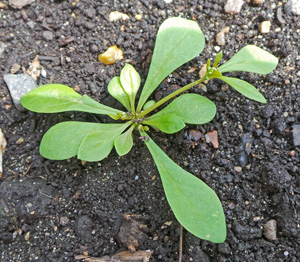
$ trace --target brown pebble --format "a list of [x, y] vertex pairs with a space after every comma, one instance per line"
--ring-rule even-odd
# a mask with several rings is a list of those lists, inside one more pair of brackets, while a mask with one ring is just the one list
[[242, 167], [238, 166], [236, 166], [235, 165], [234, 170], [239, 173], [242, 172]]
[[264, 0], [253, 0], [253, 4], [256, 5], [262, 5], [264, 2]]
[[225, 12], [229, 14], [237, 14], [241, 11], [242, 5], [243, 7], [244, 2], [243, 0], [227, 0], [227, 1], [224, 7]]
[[219, 147], [218, 134], [216, 130], [215, 130], [208, 132], [205, 136], [206, 140], [209, 141], [210, 141], [214, 148], [218, 148]]
[[291, 150], [289, 154], [292, 158], [295, 154], [295, 150], [292, 150], [292, 152]]
[[219, 43], [217, 44], [222, 46], [226, 44], [225, 39], [225, 33], [228, 33], [230, 29], [230, 27], [228, 26], [226, 27], [225, 27], [218, 33], [216, 37], [216, 42]]
[[14, 64], [13, 64], [10, 70], [10, 73], [13, 74], [17, 73], [21, 68], [21, 65], [20, 65], [16, 63]]
[[268, 221], [264, 226], [264, 234], [267, 239], [272, 240], [277, 240], [277, 224], [276, 220], [272, 219]]
[[259, 31], [262, 33], [269, 33], [270, 31], [271, 26], [271, 22], [269, 21], [262, 21], [264, 22], [260, 23], [259, 27]]

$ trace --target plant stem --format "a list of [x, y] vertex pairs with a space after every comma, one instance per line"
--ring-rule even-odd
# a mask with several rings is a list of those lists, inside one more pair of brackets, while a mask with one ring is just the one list
[[145, 116], [151, 112], [155, 109], [171, 99], [183, 92], [198, 84], [202, 83], [203, 81], [207, 80], [207, 77], [205, 76], [193, 82], [173, 92], [160, 100], [150, 107], [144, 111], [141, 112], [138, 116], [139, 119]]

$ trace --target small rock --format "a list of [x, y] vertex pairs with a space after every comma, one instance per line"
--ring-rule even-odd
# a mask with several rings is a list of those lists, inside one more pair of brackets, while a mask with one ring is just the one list
[[14, 8], [20, 9], [29, 4], [35, 1], [36, 0], [9, 0], [9, 4]]
[[286, 12], [286, 13], [290, 13], [290, 12], [296, 15], [300, 15], [300, 1], [298, 0], [289, 0], [286, 4], [284, 8]]
[[237, 14], [241, 11], [242, 5], [243, 7], [244, 2], [243, 0], [227, 0], [227, 2], [224, 7], [225, 12], [229, 14]]
[[60, 224], [63, 226], [67, 225], [69, 222], [69, 221], [68, 217], [63, 216], [63, 217], [60, 218]]
[[299, 146], [300, 144], [300, 125], [293, 125], [293, 140], [294, 146]]
[[211, 143], [212, 144], [214, 148], [218, 148], [219, 147], [218, 134], [216, 130], [215, 130], [208, 132], [205, 136], [205, 138], [207, 143]]
[[1, 57], [6, 47], [6, 44], [4, 42], [0, 42], [0, 57]]
[[264, 2], [264, 0], [253, 0], [253, 4], [256, 5], [262, 5]]
[[226, 255], [230, 255], [231, 251], [230, 246], [229, 247], [228, 243], [225, 242], [218, 245], [218, 251], [222, 254]]
[[104, 65], [108, 65], [113, 64], [118, 60], [122, 60], [123, 58], [123, 51], [120, 49], [115, 45], [114, 46], [110, 46], [104, 53], [99, 54], [98, 58], [100, 62], [104, 64]]
[[44, 31], [43, 34], [43, 38], [48, 41], [52, 41], [54, 38], [54, 34], [50, 31]]
[[142, 19], [142, 14], [136, 14], [135, 17], [136, 20], [139, 21]]
[[272, 240], [277, 240], [277, 224], [276, 220], [272, 219], [273, 220], [269, 220], [264, 226], [264, 234], [267, 239]]
[[35, 29], [34, 28], [36, 24], [35, 22], [31, 20], [32, 21], [27, 22], [27, 24], [31, 29]]
[[207, 71], [207, 64], [204, 64], [201, 68], [198, 74], [200, 78], [203, 78], [205, 75]]
[[7, 5], [1, 2], [0, 3], [0, 9], [4, 9], [6, 6]]
[[119, 12], [120, 11], [113, 11], [115, 12], [111, 12], [109, 15], [109, 20], [112, 21], [117, 21], [121, 19], [124, 21], [129, 19], [129, 16], [127, 14]]
[[278, 20], [280, 24], [284, 24], [285, 22], [284, 17], [283, 19], [283, 14], [282, 7], [279, 7], [277, 10], [276, 14], [277, 20]]
[[10, 94], [15, 105], [17, 109], [21, 111], [25, 111], [25, 110], [21, 104], [20, 101], [21, 96], [26, 93], [36, 88], [36, 84], [33, 78], [26, 74], [20, 74], [16, 75], [12, 74], [5, 74], [3, 78], [7, 85], [10, 92]]
[[225, 37], [225, 33], [228, 33], [230, 29], [230, 27], [228, 26], [226, 27], [225, 27], [218, 33], [216, 37], [216, 41], [218, 44], [218, 45], [222, 46], [226, 44]]
[[2, 163], [3, 159], [3, 155], [7, 144], [7, 142], [5, 138], [3, 133], [2, 132], [1, 127], [0, 130], [0, 179], [2, 178], [3, 170]]
[[238, 173], [242, 172], [242, 167], [238, 166], [236, 166], [235, 165], [234, 170]]
[[218, 46], [214, 46], [214, 50], [217, 52], [219, 52], [221, 48]]
[[259, 27], [259, 31], [262, 33], [269, 33], [270, 31], [271, 26], [271, 22], [269, 21], [262, 21], [264, 22], [260, 23]]
[[22, 67], [18, 64], [16, 63], [14, 64], [13, 64], [10, 70], [10, 73], [13, 74], [17, 73], [21, 68]]

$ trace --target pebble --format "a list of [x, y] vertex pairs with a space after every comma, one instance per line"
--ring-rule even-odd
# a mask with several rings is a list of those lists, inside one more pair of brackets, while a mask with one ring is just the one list
[[14, 64], [13, 64], [10, 70], [10, 73], [13, 74], [17, 73], [21, 68], [21, 65], [20, 65], [16, 63]]
[[3, 170], [2, 163], [3, 159], [3, 155], [7, 144], [7, 142], [1, 129], [0, 127], [0, 179], [2, 178]]
[[295, 15], [300, 15], [300, 0], [289, 0], [286, 4], [284, 8], [286, 12], [286, 13], [290, 13], [290, 12], [294, 14]]
[[0, 3], [0, 9], [4, 9], [6, 6], [7, 5], [1, 2]]
[[115, 12], [111, 12], [109, 15], [109, 19], [110, 21], [114, 21], [123, 20], [124, 21], [129, 19], [129, 16], [127, 14], [119, 12], [120, 11], [113, 11]]
[[105, 65], [108, 65], [113, 64], [118, 60], [122, 60], [123, 58], [123, 51], [120, 49], [115, 45], [114, 46], [110, 46], [104, 53], [99, 54], [98, 59], [99, 61]]
[[92, 219], [89, 217], [85, 215], [84, 215], [77, 218], [74, 227], [75, 227], [75, 231], [78, 237], [85, 240], [86, 241], [90, 241], [91, 239], [91, 235], [93, 228], [94, 223]]
[[262, 33], [269, 33], [270, 31], [271, 26], [271, 22], [269, 21], [262, 21], [264, 22], [260, 23], [259, 27], [259, 31]]
[[256, 5], [262, 5], [264, 2], [264, 0], [253, 0], [253, 4]]
[[227, 0], [227, 2], [224, 7], [225, 12], [229, 14], [237, 14], [241, 11], [242, 5], [243, 7], [244, 2], [243, 0]]
[[0, 42], [0, 58], [5, 50], [6, 46], [6, 44], [4, 42]]
[[285, 22], [284, 17], [283, 19], [283, 14], [282, 7], [279, 7], [277, 10], [276, 14], [277, 20], [280, 22], [278, 23], [284, 24]]
[[217, 52], [219, 52], [221, 48], [219, 47], [221, 46], [214, 46], [214, 50]]
[[48, 41], [52, 41], [54, 38], [54, 34], [50, 31], [44, 31], [43, 34], [43, 38]]
[[293, 140], [294, 146], [299, 146], [300, 144], [300, 125], [293, 125]]
[[208, 132], [205, 136], [205, 138], [207, 143], [211, 143], [215, 149], [219, 147], [218, 134], [216, 130], [215, 130]]
[[63, 216], [63, 217], [60, 218], [60, 223], [62, 226], [66, 226], [69, 222], [69, 221], [68, 217]]
[[21, 111], [25, 111], [24, 107], [21, 105], [20, 100], [21, 96], [26, 93], [36, 88], [36, 84], [33, 78], [26, 74], [16, 74], [18, 75], [10, 74], [5, 74], [3, 78], [7, 85], [10, 92], [11, 97], [17, 109]]
[[36, 0], [9, 0], [9, 4], [14, 8], [20, 9], [27, 5], [28, 5]]
[[242, 172], [242, 167], [238, 166], [236, 166], [235, 165], [234, 170], [238, 173]]
[[225, 33], [228, 33], [230, 29], [230, 27], [228, 26], [226, 27], [224, 27], [216, 36], [216, 41], [218, 44], [218, 45], [222, 46], [226, 44], [225, 37]]
[[142, 14], [136, 14], [135, 17], [136, 20], [139, 21], [142, 19]]
[[272, 240], [277, 240], [277, 224], [276, 220], [272, 219], [273, 220], [269, 220], [264, 226], [264, 234], [267, 239]]

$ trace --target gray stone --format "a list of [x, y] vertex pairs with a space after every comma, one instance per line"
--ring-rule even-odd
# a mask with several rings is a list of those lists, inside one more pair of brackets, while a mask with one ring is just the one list
[[241, 11], [242, 5], [243, 7], [244, 2], [243, 0], [227, 0], [227, 2], [224, 7], [225, 12], [229, 14], [237, 14]]
[[300, 15], [300, 0], [290, 0], [286, 3], [285, 7], [285, 11], [288, 13], [290, 13], [290, 12], [296, 15]]
[[5, 50], [6, 46], [4, 42], [0, 42], [0, 58]]
[[48, 41], [52, 41], [54, 37], [54, 34], [50, 31], [44, 31], [43, 34], [43, 38]]
[[21, 105], [20, 100], [21, 96], [29, 91], [34, 89], [36, 88], [36, 84], [33, 78], [26, 74], [16, 74], [18, 75], [11, 74], [8, 74], [4, 75], [4, 80], [6, 83], [10, 92], [11, 97], [17, 109], [21, 111], [25, 111], [24, 107]]
[[294, 146], [299, 146], [300, 144], [300, 125], [294, 125], [293, 128], [293, 140]]

